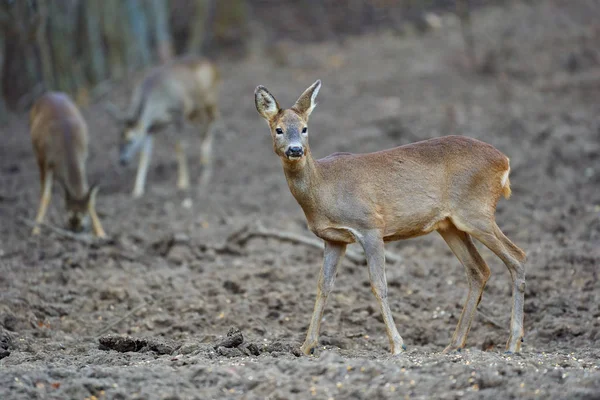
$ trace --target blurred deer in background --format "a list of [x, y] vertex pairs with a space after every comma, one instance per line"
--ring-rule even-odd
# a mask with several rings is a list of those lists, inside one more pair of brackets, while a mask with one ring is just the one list
[[472, 237], [478, 239], [498, 256], [508, 268], [512, 279], [513, 300], [510, 333], [506, 348], [509, 352], [518, 352], [523, 338], [523, 313], [525, 282], [525, 253], [510, 241], [495, 223], [496, 204], [501, 196], [510, 196], [509, 159], [489, 144], [463, 136], [449, 136], [427, 140], [387, 150], [365, 154], [336, 153], [319, 160], [313, 159], [308, 142], [308, 119], [316, 105], [315, 100], [322, 83], [318, 80], [301, 95], [292, 108], [283, 110], [265, 87], [259, 85], [255, 91], [255, 105], [260, 115], [268, 121], [275, 153], [280, 157], [290, 190], [304, 212], [311, 231], [325, 241], [324, 259], [318, 283], [316, 303], [302, 352], [309, 354], [318, 343], [318, 335], [326, 301], [333, 287], [336, 273], [348, 244], [358, 242], [365, 251], [372, 290], [378, 301], [385, 325], [392, 353], [397, 354], [406, 348], [395, 326], [388, 302], [384, 242], [417, 237], [437, 230], [466, 269], [469, 286], [466, 302], [451, 341], [444, 351], [459, 350], [464, 347], [476, 309], [491, 271], [473, 244]]
[[[186, 120], [196, 125], [204, 124], [201, 134], [200, 161], [203, 168], [200, 180], [201, 185], [208, 183], [212, 175], [212, 145], [215, 126], [220, 119], [220, 114], [217, 105], [218, 99], [219, 75], [216, 66], [210, 61], [194, 58], [184, 58], [166, 65], [158, 67], [148, 73], [134, 90], [129, 109], [125, 116], [111, 106], [110, 113], [124, 124], [121, 136], [120, 153], [120, 163], [125, 166], [137, 152], [141, 151], [133, 193], [134, 198], [143, 196], [153, 142], [153, 134], [169, 125], [173, 125], [180, 135]], [[178, 173], [177, 188], [187, 191], [190, 181], [185, 151], [186, 147], [181, 137], [175, 141], [175, 148], [178, 164]]]
[[55, 178], [61, 183], [65, 191], [65, 200], [68, 219], [68, 227], [72, 230], [78, 232], [86, 229], [90, 216], [95, 235], [99, 237], [106, 236], [95, 210], [95, 204], [98, 187], [94, 185], [89, 188], [86, 175], [86, 162], [88, 154], [88, 135], [86, 123], [78, 109], [65, 93], [49, 92], [40, 97], [34, 104], [30, 112], [30, 125], [32, 142], [40, 173], [41, 187], [41, 200], [32, 234], [36, 235], [40, 233], [40, 225], [44, 219], [50, 201], [53, 182]]

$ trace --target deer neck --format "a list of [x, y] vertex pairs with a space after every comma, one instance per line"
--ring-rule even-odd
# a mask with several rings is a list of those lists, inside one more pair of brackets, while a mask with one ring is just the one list
[[296, 162], [292, 162], [282, 159], [284, 171], [288, 185], [292, 194], [303, 209], [308, 214], [314, 207], [317, 192], [316, 188], [320, 182], [321, 178], [317, 164], [313, 158], [310, 150], [307, 150], [306, 155], [303, 160]]
[[64, 167], [65, 168], [64, 175], [64, 184], [68, 189], [71, 195], [77, 198], [82, 198], [87, 194], [88, 188], [87, 179], [85, 169], [85, 156], [82, 156], [78, 150], [77, 138], [77, 134], [70, 125], [67, 125], [67, 129], [65, 129], [65, 145], [64, 150], [65, 154]]

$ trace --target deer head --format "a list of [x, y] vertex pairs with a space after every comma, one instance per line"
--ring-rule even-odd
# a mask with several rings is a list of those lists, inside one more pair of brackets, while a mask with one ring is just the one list
[[93, 185], [83, 197], [79, 198], [72, 195], [69, 189], [65, 185], [65, 204], [67, 212], [67, 225], [69, 229], [75, 232], [80, 232], [86, 230], [89, 225], [89, 219], [90, 213], [95, 213], [95, 206], [96, 196], [99, 189], [97, 185]]
[[119, 150], [119, 160], [122, 165], [127, 165], [133, 157], [141, 148], [147, 135], [147, 133], [141, 128], [138, 120], [128, 115], [117, 108], [114, 104], [107, 102], [105, 108], [109, 115], [113, 117], [119, 126], [120, 135]]
[[295, 163], [303, 161], [309, 151], [308, 138], [308, 123], [309, 117], [316, 105], [315, 100], [321, 86], [321, 81], [317, 80], [314, 84], [307, 88], [290, 109], [282, 109], [273, 95], [263, 86], [258, 86], [255, 91], [255, 103], [258, 113], [267, 120], [272, 135], [274, 150], [277, 155], [285, 162]]

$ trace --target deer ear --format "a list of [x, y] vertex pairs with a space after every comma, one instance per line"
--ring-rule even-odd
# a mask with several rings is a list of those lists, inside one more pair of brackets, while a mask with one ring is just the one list
[[317, 81], [304, 91], [304, 92], [298, 99], [295, 104], [292, 108], [307, 118], [309, 117], [316, 105], [316, 98], [319, 91], [321, 87], [321, 80], [317, 80]]
[[279, 105], [277, 101], [271, 93], [263, 86], [258, 86], [255, 91], [255, 103], [258, 113], [264, 118], [268, 121], [272, 120], [281, 110]]

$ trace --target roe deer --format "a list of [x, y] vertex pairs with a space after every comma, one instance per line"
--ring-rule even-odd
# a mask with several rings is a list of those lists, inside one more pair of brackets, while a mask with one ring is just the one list
[[86, 228], [88, 224], [88, 216], [91, 217], [92, 225], [95, 235], [99, 237], [106, 236], [95, 210], [95, 201], [98, 189], [96, 185], [88, 186], [85, 163], [88, 155], [88, 135], [86, 122], [78, 109], [66, 94], [57, 92], [47, 92], [37, 99], [30, 112], [30, 126], [32, 142], [40, 173], [41, 187], [41, 200], [32, 234], [36, 235], [40, 233], [40, 225], [44, 219], [51, 196], [53, 180], [57, 179], [62, 185], [65, 191], [65, 200], [68, 219], [68, 227], [72, 230], [78, 232]]
[[260, 115], [266, 119], [270, 128], [275, 152], [280, 157], [290, 191], [304, 211], [310, 230], [325, 242], [324, 259], [318, 283], [316, 303], [302, 352], [309, 354], [318, 343], [318, 335], [327, 297], [332, 290], [337, 270], [348, 244], [358, 242], [365, 251], [372, 290], [379, 304], [392, 352], [396, 355], [406, 348], [396, 328], [389, 306], [385, 268], [384, 242], [415, 237], [438, 231], [467, 271], [469, 288], [465, 304], [452, 339], [443, 352], [463, 349], [477, 307], [490, 274], [488, 267], [471, 240], [473, 236], [491, 249], [508, 267], [512, 280], [513, 299], [510, 335], [506, 349], [511, 352], [519, 352], [523, 334], [523, 309], [525, 285], [525, 253], [510, 241], [495, 223], [495, 209], [499, 196], [510, 196], [509, 159], [492, 146], [477, 140], [460, 136], [441, 137], [368, 154], [336, 153], [319, 160], [313, 159], [308, 143], [307, 123], [321, 85], [319, 79], [304, 92], [291, 109], [281, 109], [277, 101], [264, 86], [258, 86], [255, 91], [255, 104]]
[[[153, 134], [172, 124], [180, 134], [183, 129], [185, 120], [197, 125], [204, 124], [201, 134], [200, 159], [203, 168], [200, 184], [208, 183], [212, 174], [212, 163], [211, 156], [214, 127], [220, 116], [217, 105], [218, 97], [219, 75], [216, 67], [212, 62], [202, 59], [187, 57], [156, 68], [149, 72], [134, 89], [128, 112], [124, 115], [117, 111], [109, 109], [112, 115], [125, 124], [121, 134], [120, 163], [125, 166], [137, 152], [141, 149], [133, 196], [138, 197], [143, 195], [149, 162], [152, 150]], [[178, 188], [185, 190], [189, 188], [189, 175], [185, 151], [185, 144], [182, 138], [177, 138], [175, 147], [178, 164]]]

